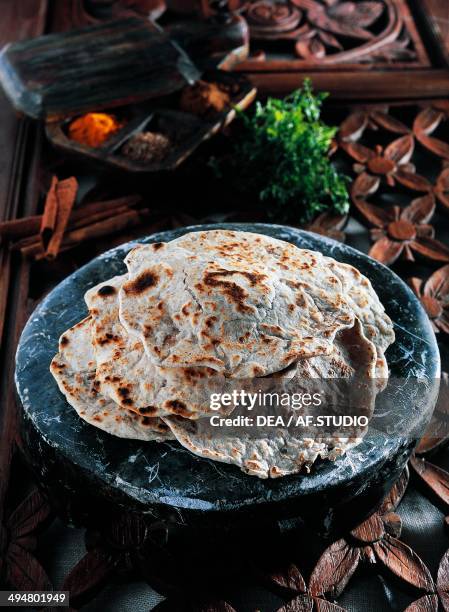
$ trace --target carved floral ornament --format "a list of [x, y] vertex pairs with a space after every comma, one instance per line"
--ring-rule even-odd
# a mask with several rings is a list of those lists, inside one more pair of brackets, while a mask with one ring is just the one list
[[[361, 63], [371, 61], [404, 61], [409, 63], [417, 60], [426, 61], [425, 57], [418, 58], [418, 54], [406, 25], [402, 3], [397, 0], [364, 0], [360, 1], [340, 0], [258, 0], [254, 1], [236, 0], [228, 0], [228, 9], [244, 14], [250, 28], [251, 39], [256, 42], [267, 41], [291, 41], [293, 51], [297, 58], [310, 62], [328, 64], [350, 62]], [[203, 12], [210, 13], [208, 8], [204, 9], [203, 1]]]
[[[444, 554], [433, 576], [418, 554], [401, 540], [402, 522], [397, 509], [407, 489], [410, 474], [406, 470], [384, 499], [376, 512], [341, 538], [323, 549], [307, 580], [299, 567], [292, 559], [278, 566], [278, 557], [271, 551], [266, 559], [253, 559], [242, 578], [266, 588], [281, 597], [285, 603], [278, 608], [278, 612], [346, 611], [335, 600], [342, 594], [360, 566], [395, 578], [404, 588], [411, 589], [415, 600], [406, 611], [437, 612], [439, 603], [445, 610], [449, 610], [449, 550]], [[222, 597], [233, 574], [224, 569], [214, 585], [203, 583], [198, 567], [187, 568], [166, 549], [167, 535], [163, 524], [147, 521], [130, 513], [105, 517], [98, 528], [89, 528], [85, 535], [86, 552], [64, 579], [61, 589], [70, 591], [71, 612], [95, 598], [106, 585], [116, 582], [144, 580], [166, 598], [153, 609], [161, 611], [235, 612], [235, 608]], [[35, 490], [11, 514], [5, 524], [3, 573], [8, 585], [16, 589], [51, 590], [52, 585], [45, 571], [34, 556], [37, 534], [51, 522], [50, 506], [42, 494]], [[413, 458], [410, 463], [414, 473], [431, 495], [436, 496], [441, 504], [448, 506], [449, 474], [426, 460]]]
[[436, 271], [425, 282], [421, 279], [416, 277], [409, 278], [408, 282], [415, 294], [420, 300], [429, 318], [433, 328], [436, 333], [441, 332], [449, 333], [449, 265], [446, 265]]
[[[430, 261], [448, 262], [449, 250], [443, 243], [435, 238], [435, 228], [431, 225], [437, 202], [442, 211], [449, 212], [449, 146], [445, 139], [443, 128], [449, 117], [449, 102], [439, 101], [403, 114], [404, 122], [396, 117], [394, 111], [386, 106], [375, 106], [355, 109], [342, 123], [338, 132], [337, 146], [351, 162], [354, 175], [350, 189], [350, 194], [354, 207], [363, 223], [371, 227], [370, 234], [374, 244], [370, 251], [371, 256], [388, 265], [392, 264], [399, 258], [414, 261], [416, 255]], [[426, 168], [427, 176], [420, 174]]]

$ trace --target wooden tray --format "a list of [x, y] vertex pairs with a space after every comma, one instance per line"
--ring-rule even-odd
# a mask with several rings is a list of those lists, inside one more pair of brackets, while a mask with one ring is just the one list
[[[126, 119], [126, 124], [100, 147], [95, 148], [80, 144], [70, 139], [67, 133], [68, 126], [74, 117], [66, 117], [63, 121], [47, 123], [46, 134], [52, 144], [65, 152], [83, 156], [131, 172], [153, 172], [174, 169], [180, 164], [203, 142], [216, 133], [235, 118], [237, 110], [243, 110], [251, 104], [256, 96], [256, 89], [244, 76], [216, 70], [204, 74], [203, 80], [231, 86], [239, 89], [231, 98], [231, 107], [227, 110], [204, 117], [181, 111], [177, 107], [179, 97], [172, 99], [166, 109], [159, 106], [149, 107], [125, 107], [117, 110], [118, 119]], [[149, 130], [169, 134], [174, 140], [174, 145], [164, 160], [148, 162], [135, 161], [125, 156], [122, 152], [123, 147], [132, 136]]]

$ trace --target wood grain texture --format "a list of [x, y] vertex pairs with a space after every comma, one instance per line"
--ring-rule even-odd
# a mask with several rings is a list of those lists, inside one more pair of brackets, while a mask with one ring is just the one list
[[436, 69], [408, 71], [375, 71], [362, 75], [356, 75], [351, 71], [341, 67], [341, 71], [335, 72], [314, 71], [305, 73], [285, 72], [269, 73], [261, 71], [255, 71], [247, 74], [260, 93], [267, 95], [284, 95], [302, 86], [305, 78], [310, 78], [315, 88], [320, 91], [328, 91], [335, 99], [344, 100], [408, 100], [441, 97], [449, 97], [449, 71], [441, 69]]
[[421, 0], [420, 5], [416, 3], [416, 10], [422, 9], [421, 10], [423, 18], [426, 19], [436, 42], [441, 44], [441, 46], [446, 62], [449, 62], [449, 3], [445, 0]]
[[147, 20], [130, 18], [96, 25], [59, 34], [52, 34], [33, 40], [16, 43], [3, 50], [0, 59], [0, 75], [3, 86], [15, 108], [29, 116], [36, 118], [56, 119], [86, 111], [121, 105], [171, 93], [182, 87], [196, 71], [190, 63], [184, 60], [166, 34], [158, 32]]
[[[12, 384], [13, 361], [10, 357], [13, 353], [23, 321], [28, 291], [27, 267], [15, 261], [2, 244], [1, 248], [0, 307], [0, 320], [3, 324], [1, 342], [2, 351], [0, 355], [0, 524], [4, 508], [4, 503], [16, 433], [16, 414]], [[0, 92], [0, 124], [2, 128], [2, 146], [0, 152], [0, 219], [4, 220], [31, 213], [35, 203], [36, 187], [31, 174], [36, 171], [36, 152], [39, 142], [33, 129], [27, 121], [17, 118], [3, 94]], [[1, 2], [0, 44], [41, 34], [44, 28], [47, 6], [46, 1], [36, 0], [19, 0], [13, 3]], [[30, 133], [35, 137], [36, 148], [27, 151], [27, 144]], [[25, 167], [31, 173], [28, 185], [23, 186], [24, 172]], [[13, 312], [23, 313], [18, 318], [14, 317]], [[35, 191], [31, 198], [28, 188]]]

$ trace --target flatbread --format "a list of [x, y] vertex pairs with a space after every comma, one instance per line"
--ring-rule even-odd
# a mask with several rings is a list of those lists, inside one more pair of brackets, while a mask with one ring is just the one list
[[295, 376], [299, 378], [317, 378], [321, 379], [338, 378], [349, 378], [356, 375], [361, 378], [372, 379], [376, 378], [378, 373], [376, 366], [377, 352], [373, 342], [369, 341], [364, 334], [362, 325], [359, 319], [356, 319], [352, 328], [342, 330], [337, 333], [332, 353], [308, 359], [299, 360], [296, 364], [295, 371]]
[[[384, 352], [394, 340], [393, 326], [370, 282], [357, 269], [324, 256], [263, 235], [219, 230], [187, 234], [172, 242], [137, 246], [125, 259], [129, 273], [101, 283], [85, 293], [90, 315], [61, 336], [59, 350], [50, 367], [61, 391], [83, 420], [118, 437], [158, 441], [176, 438], [186, 448], [199, 456], [237, 465], [246, 473], [264, 478], [297, 473], [320, 457], [333, 460], [363, 440], [364, 429], [338, 435], [294, 430], [284, 427], [248, 434], [240, 429], [210, 431], [211, 393], [221, 394], [244, 388], [253, 391], [259, 387], [292, 393], [307, 389], [311, 381], [320, 380], [326, 388], [330, 406], [345, 406], [345, 380], [357, 391], [350, 396], [361, 414], [371, 417], [376, 397], [389, 375]], [[235, 407], [221, 407], [217, 416], [229, 416]]]
[[150, 359], [159, 366], [208, 366], [229, 376], [250, 377], [266, 375], [283, 369], [298, 359], [331, 352], [334, 336], [338, 330], [353, 325], [354, 316], [343, 294], [341, 282], [329, 269], [320, 253], [300, 249], [290, 244], [265, 236], [245, 232], [209, 231], [188, 234], [172, 242], [138, 246], [129, 253], [125, 260], [130, 276], [120, 291], [120, 319], [127, 331], [140, 339]]
[[285, 429], [279, 428], [265, 438], [254, 438], [249, 435], [245, 435], [238, 431], [233, 436], [230, 431], [226, 436], [218, 437], [212, 434], [208, 419], [204, 418], [194, 421], [183, 419], [179, 417], [167, 417], [167, 422], [179, 443], [196, 455], [216, 461], [236, 465], [247, 474], [264, 478], [274, 478], [298, 473], [305, 467], [309, 468], [319, 457], [323, 459], [334, 460], [345, 453], [348, 449], [360, 443], [360, 438], [342, 438], [332, 437], [320, 439], [305, 438], [299, 434], [295, 437]]
[[59, 343], [59, 352], [51, 362], [50, 369], [61, 391], [80, 417], [88, 423], [111, 434], [121, 438], [128, 438], [149, 441], [154, 440], [161, 441], [173, 438], [165, 423], [159, 419], [139, 416], [121, 407], [98, 392], [95, 382], [95, 358], [91, 341], [91, 318], [87, 317], [64, 333], [61, 337]]
[[[118, 292], [126, 279], [124, 275], [113, 278], [94, 287], [87, 292], [85, 298], [92, 320], [92, 338], [96, 360], [96, 380], [102, 393], [124, 407], [148, 416], [160, 416], [175, 414], [188, 418], [195, 418], [210, 413], [210, 398], [212, 393], [224, 393], [232, 390], [233, 384], [214, 370], [207, 368], [166, 368], [155, 366], [145, 353], [141, 341], [129, 335], [118, 319]], [[357, 321], [352, 329], [338, 331], [331, 354], [297, 361], [297, 377], [343, 377], [351, 367], [350, 362], [355, 361], [354, 368], [367, 368], [367, 377], [374, 377], [376, 350], [372, 343], [366, 340]], [[355, 357], [350, 360], [351, 345]]]
[[135, 336], [129, 334], [119, 320], [118, 293], [127, 276], [117, 276], [94, 287], [86, 293], [85, 298], [92, 320], [91, 328], [93, 348], [96, 362], [96, 380], [101, 393], [123, 407], [140, 414], [153, 417], [174, 414], [189, 418], [197, 418], [202, 415], [210, 413], [210, 394], [216, 392], [224, 392], [226, 385], [226, 379], [214, 369], [204, 367], [190, 368], [186, 367], [172, 368], [159, 367], [152, 363], [144, 350], [143, 345]]
[[[366, 427], [351, 431], [351, 435], [308, 435], [307, 431], [281, 427], [272, 431], [263, 430], [250, 434], [240, 428], [228, 428], [222, 433], [211, 427], [209, 418], [201, 418], [194, 422], [177, 417], [166, 417], [165, 421], [170, 427], [178, 442], [195, 454], [205, 458], [236, 465], [249, 474], [264, 478], [273, 478], [301, 472], [305, 465], [308, 469], [318, 457], [333, 460], [342, 455], [349, 449], [361, 443], [366, 432]], [[313, 378], [322, 381], [320, 389], [323, 406], [315, 411], [320, 414], [340, 414], [334, 410], [325, 410], [327, 398], [343, 408], [343, 413], [366, 417], [370, 420], [374, 411], [376, 395], [383, 385], [376, 384], [377, 366], [376, 347], [364, 336], [362, 324], [356, 319], [353, 328], [338, 331], [331, 355], [322, 355], [300, 360], [286, 370], [270, 377], [274, 388], [263, 387], [265, 392], [290, 393], [311, 392], [310, 383]], [[351, 381], [351, 410], [345, 410], [348, 400], [348, 387], [344, 380]], [[313, 415], [314, 408], [306, 412]], [[285, 421], [291, 416], [286, 412]], [[262, 413], [256, 408], [253, 413]]]
[[355, 315], [361, 322], [365, 336], [372, 341], [377, 351], [377, 378], [388, 379], [388, 367], [385, 355], [386, 349], [396, 340], [392, 321], [385, 312], [385, 310], [370, 281], [353, 266], [339, 262], [331, 258], [325, 257], [331, 270], [341, 281], [346, 299]]

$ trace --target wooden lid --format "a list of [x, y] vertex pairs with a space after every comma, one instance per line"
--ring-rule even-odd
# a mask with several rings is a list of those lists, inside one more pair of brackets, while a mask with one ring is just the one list
[[84, 112], [118, 106], [169, 94], [196, 80], [199, 74], [190, 58], [167, 33], [159, 30], [147, 20], [132, 17], [108, 22], [59, 34], [52, 34], [5, 46], [0, 55], [0, 79], [6, 93], [16, 110], [37, 119], [56, 120]]

